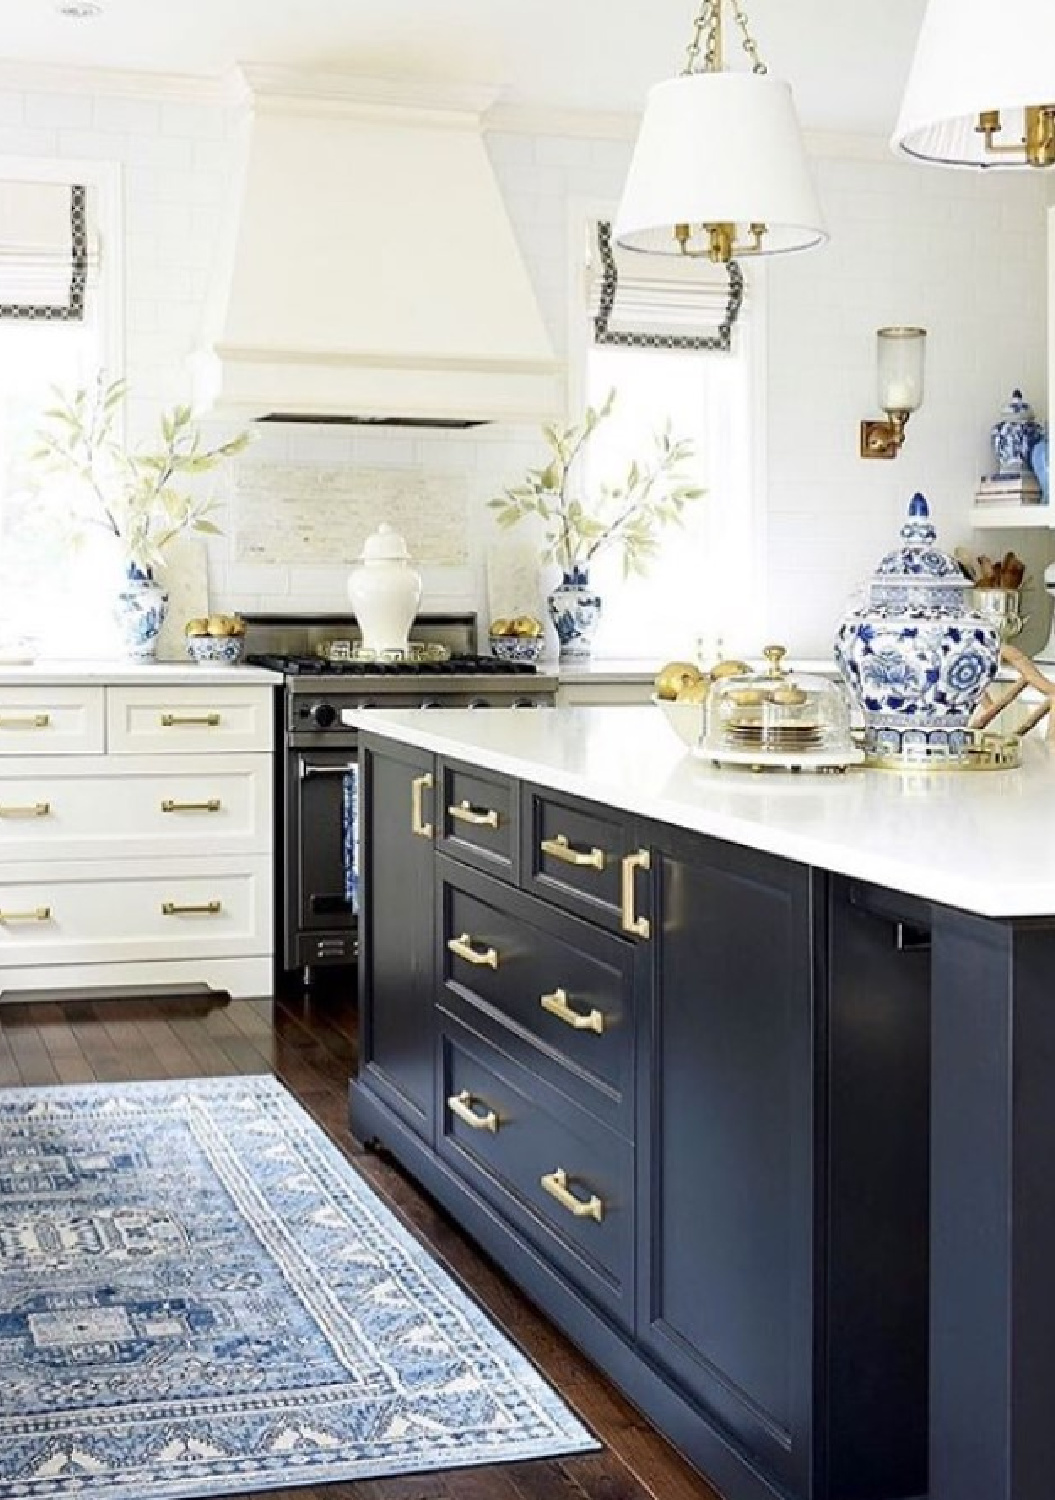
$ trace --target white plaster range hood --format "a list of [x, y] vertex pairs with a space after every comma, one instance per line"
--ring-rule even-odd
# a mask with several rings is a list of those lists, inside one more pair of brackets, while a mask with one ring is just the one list
[[562, 412], [562, 378], [483, 143], [480, 113], [492, 101], [476, 91], [411, 88], [373, 81], [247, 67], [239, 72], [243, 95], [230, 219], [207, 304], [203, 344], [192, 360], [197, 405], [247, 418], [458, 425], [491, 420], [536, 421]]

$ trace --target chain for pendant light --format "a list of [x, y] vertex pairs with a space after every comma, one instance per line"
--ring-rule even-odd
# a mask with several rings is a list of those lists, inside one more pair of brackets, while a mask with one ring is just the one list
[[[693, 22], [693, 37], [687, 50], [683, 75], [698, 71], [715, 72], [721, 70], [721, 7], [725, 0], [703, 0]], [[760, 57], [757, 43], [750, 31], [746, 12], [738, 0], [728, 0], [742, 35], [742, 48], [751, 60], [753, 74], [765, 75], [768, 68]], [[703, 53], [703, 68], [698, 70], [701, 49]]]

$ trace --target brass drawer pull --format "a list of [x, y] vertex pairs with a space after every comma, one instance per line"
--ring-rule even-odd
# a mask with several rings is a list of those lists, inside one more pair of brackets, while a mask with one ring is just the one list
[[424, 820], [423, 813], [423, 793], [433, 788], [433, 776], [429, 773], [425, 773], [411, 780], [411, 829], [413, 834], [431, 840], [434, 832], [432, 823]]
[[541, 1008], [560, 1019], [577, 1031], [589, 1030], [599, 1035], [603, 1034], [605, 1029], [605, 1018], [603, 1013], [595, 1008], [584, 1013], [574, 1010], [569, 1003], [567, 993], [563, 988], [558, 988], [554, 992], [541, 995], [539, 1001]]
[[188, 811], [200, 811], [210, 813], [218, 812], [221, 808], [221, 798], [211, 798], [204, 801], [178, 801], [171, 799], [163, 799], [161, 803], [161, 812], [170, 813]]
[[25, 805], [0, 805], [0, 817], [17, 818], [38, 818], [48, 816], [51, 810], [49, 801]]
[[0, 728], [28, 728], [32, 729], [49, 727], [51, 720], [50, 713], [43, 712], [30, 715], [8, 715], [0, 716]]
[[220, 913], [222, 909], [222, 904], [220, 900], [211, 900], [205, 903], [195, 904], [181, 904], [169, 901], [162, 902], [162, 914], [166, 916], [181, 915], [215, 915]]
[[590, 1218], [600, 1223], [604, 1216], [604, 1203], [595, 1193], [585, 1200], [579, 1199], [569, 1190], [567, 1173], [563, 1168], [557, 1168], [552, 1173], [544, 1174], [540, 1179], [541, 1188], [576, 1218]]
[[551, 838], [543, 839], [540, 844], [541, 851], [567, 864], [580, 868], [592, 868], [602, 872], [606, 867], [606, 852], [596, 846], [588, 851], [579, 850], [572, 847], [566, 835], [559, 834]]
[[50, 920], [51, 916], [51, 907], [44, 906], [25, 911], [0, 911], [0, 923], [31, 921], [42, 922]]
[[459, 937], [448, 939], [447, 946], [450, 951], [470, 964], [477, 966], [487, 966], [496, 971], [499, 966], [499, 954], [495, 948], [489, 947], [481, 951], [472, 946], [472, 939], [468, 933], [462, 933]]
[[646, 849], [640, 849], [623, 857], [622, 864], [621, 909], [621, 926], [623, 931], [631, 935], [646, 939], [651, 937], [651, 924], [647, 917], [637, 915], [635, 909], [635, 874], [638, 869], [648, 872], [651, 868], [650, 852]]
[[209, 727], [218, 727], [221, 721], [221, 715], [217, 712], [211, 712], [200, 715], [179, 715], [169, 712], [160, 714], [160, 722], [162, 727], [192, 726]]
[[497, 810], [492, 809], [480, 810], [474, 808], [468, 800], [464, 799], [459, 803], [450, 805], [447, 812], [452, 818], [472, 825], [488, 827], [497, 830], [500, 825], [500, 815]]
[[497, 1135], [500, 1122], [496, 1112], [485, 1107], [485, 1112], [481, 1114], [475, 1111], [473, 1095], [467, 1090], [463, 1090], [447, 1098], [447, 1104], [452, 1113], [474, 1130], [484, 1130]]

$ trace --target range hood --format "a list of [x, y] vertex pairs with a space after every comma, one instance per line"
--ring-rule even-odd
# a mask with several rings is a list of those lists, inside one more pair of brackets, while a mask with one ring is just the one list
[[206, 306], [203, 344], [192, 358], [196, 405], [248, 419], [386, 422], [455, 427], [490, 420], [538, 421], [563, 410], [562, 378], [483, 143], [481, 115], [488, 102], [476, 91], [409, 90], [405, 85], [242, 68], [237, 171], [218, 263]]

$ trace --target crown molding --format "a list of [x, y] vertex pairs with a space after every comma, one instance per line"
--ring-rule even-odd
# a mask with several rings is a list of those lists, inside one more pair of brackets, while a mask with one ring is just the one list
[[[481, 86], [376, 78], [262, 65], [247, 65], [210, 77], [168, 73], [49, 65], [0, 60], [0, 91], [78, 94], [222, 107], [244, 102], [248, 91], [279, 95], [294, 100], [323, 99], [356, 101], [365, 106], [401, 105], [426, 109], [448, 109], [482, 116], [483, 128], [488, 132], [633, 142], [641, 122], [638, 113], [565, 109], [495, 102], [496, 90]], [[806, 149], [812, 157], [875, 163], [895, 161], [885, 137], [824, 131], [805, 131]]]
[[218, 105], [230, 102], [230, 83], [226, 78], [152, 72], [27, 63], [0, 59], [0, 90], [8, 92], [30, 92], [93, 95], [165, 102]]

